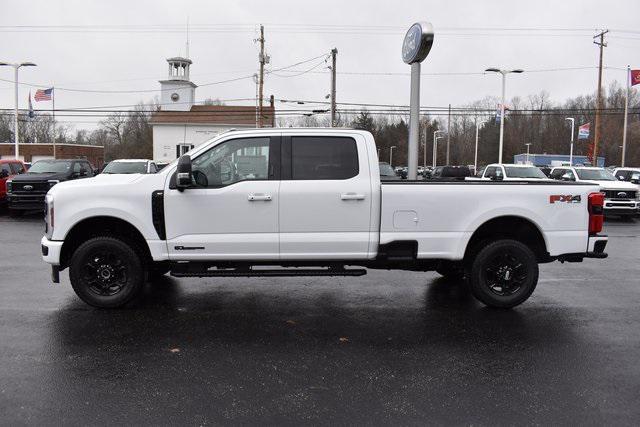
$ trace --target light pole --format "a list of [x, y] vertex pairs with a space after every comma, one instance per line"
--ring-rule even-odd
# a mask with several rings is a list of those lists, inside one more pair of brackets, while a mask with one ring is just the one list
[[479, 124], [476, 119], [476, 125], [475, 144], [474, 164], [474, 174], [478, 173], [477, 172], [477, 164], [478, 152], [479, 132]]
[[379, 148], [377, 149], [378, 159], [380, 159], [380, 153], [381, 149]]
[[530, 149], [531, 143], [526, 143], [525, 145], [527, 146], [526, 161], [527, 166], [530, 162], [529, 157], [530, 153]]
[[432, 164], [434, 168], [436, 166], [437, 154], [437, 138], [441, 138], [436, 135], [440, 133], [445, 133], [445, 132], [441, 130], [437, 130], [433, 132], [433, 159]]
[[31, 62], [14, 63], [0, 62], [0, 66], [10, 66], [14, 68], [14, 90], [15, 106], [14, 129], [15, 157], [17, 160], [19, 157], [19, 135], [18, 112], [18, 71], [20, 67], [33, 66], [37, 65]]
[[571, 131], [570, 150], [570, 155], [569, 160], [570, 166], [573, 166], [573, 158], [572, 160], [573, 154], [574, 132], [574, 129], [575, 119], [573, 118], [565, 118], [566, 121], [570, 121], [571, 123]]
[[494, 72], [502, 74], [502, 91], [501, 114], [500, 126], [499, 149], [499, 154], [498, 163], [502, 163], [503, 148], [504, 130], [505, 99], [506, 85], [506, 75], [510, 73], [521, 73], [525, 71], [521, 69], [506, 70], [495, 68], [488, 68], [484, 71], [489, 72]]
[[391, 167], [392, 165], [392, 159], [393, 153], [393, 149], [397, 147], [395, 146], [391, 146], [390, 149], [390, 154], [389, 163]]

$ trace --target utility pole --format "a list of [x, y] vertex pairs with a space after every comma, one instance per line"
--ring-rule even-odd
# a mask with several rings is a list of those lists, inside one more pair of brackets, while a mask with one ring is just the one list
[[258, 127], [263, 127], [263, 97], [264, 75], [265, 56], [264, 49], [264, 44], [265, 40], [264, 35], [264, 26], [260, 24], [260, 37], [258, 40], [260, 44], [260, 48], [259, 61], [260, 64], [259, 69], [259, 84], [258, 97], [259, 103], [258, 110], [259, 116]]
[[630, 67], [628, 64], [627, 68], [626, 81], [625, 104], [624, 118], [623, 133], [622, 153], [621, 162], [621, 166], [625, 168], [626, 152], [627, 133], [628, 117], [628, 108], [630, 88]]
[[332, 61], [331, 72], [331, 102], [330, 113], [331, 127], [336, 127], [336, 64], [337, 54], [338, 52], [336, 47], [331, 50]]
[[447, 137], [446, 156], [446, 165], [450, 165], [450, 132], [451, 112], [451, 104], [449, 104], [448, 107], [448, 111], [447, 132]]
[[602, 108], [602, 81], [603, 59], [603, 48], [608, 45], [604, 42], [604, 35], [610, 31], [608, 30], [603, 30], [593, 38], [596, 39], [593, 43], [599, 46], [599, 64], [598, 77], [597, 100], [595, 119], [594, 144], [593, 157], [594, 166], [598, 166], [598, 148], [600, 133], [600, 111]]

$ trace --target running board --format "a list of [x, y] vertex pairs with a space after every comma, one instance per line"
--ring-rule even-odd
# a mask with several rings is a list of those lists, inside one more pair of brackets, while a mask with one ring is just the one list
[[176, 277], [281, 277], [304, 276], [362, 276], [368, 272], [364, 269], [272, 269], [252, 269], [218, 269], [195, 271], [189, 271], [185, 269], [178, 269], [170, 271], [170, 275]]

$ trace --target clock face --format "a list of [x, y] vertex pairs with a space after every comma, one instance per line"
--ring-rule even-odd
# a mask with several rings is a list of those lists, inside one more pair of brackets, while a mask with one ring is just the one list
[[175, 92], [171, 94], [171, 100], [175, 102], [179, 100], [179, 98], [180, 98], [178, 93]]

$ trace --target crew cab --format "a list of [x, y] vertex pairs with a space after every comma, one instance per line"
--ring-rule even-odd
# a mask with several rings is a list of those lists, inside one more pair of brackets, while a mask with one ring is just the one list
[[485, 180], [536, 180], [544, 180], [549, 179], [538, 167], [525, 164], [490, 164], [478, 173], [478, 178]]
[[93, 176], [93, 170], [89, 162], [83, 159], [48, 159], [36, 161], [26, 173], [16, 176], [7, 181], [7, 195], [8, 207], [12, 215], [19, 215], [28, 210], [43, 210], [45, 197], [49, 189], [60, 182]]
[[6, 188], [7, 187], [6, 182], [10, 180], [14, 175], [18, 175], [26, 172], [26, 169], [24, 165], [20, 160], [14, 159], [0, 159], [0, 206], [4, 207], [7, 203], [7, 199], [6, 197], [7, 193]]
[[639, 209], [639, 194], [637, 186], [630, 182], [621, 181], [608, 171], [602, 168], [594, 167], [558, 167], [551, 169], [550, 178], [567, 182], [584, 182], [598, 184], [601, 192], [604, 196], [604, 214], [608, 216], [614, 215], [621, 216], [628, 216], [637, 214]]
[[270, 276], [361, 276], [371, 269], [433, 270], [452, 278], [466, 277], [473, 295], [488, 306], [508, 308], [522, 303], [531, 295], [538, 281], [538, 264], [556, 260], [578, 262], [586, 258], [606, 258], [607, 237], [601, 234], [603, 197], [597, 185], [548, 181], [443, 181], [403, 180], [384, 182], [380, 179], [376, 145], [370, 132], [346, 129], [273, 129], [228, 131], [196, 147], [156, 174], [113, 175], [61, 183], [50, 189], [46, 197], [45, 234], [41, 241], [43, 260], [52, 265], [52, 280], [58, 283], [60, 271], [68, 268], [71, 285], [82, 301], [97, 307], [120, 307], [135, 297], [147, 279], [168, 272], [175, 277]]

